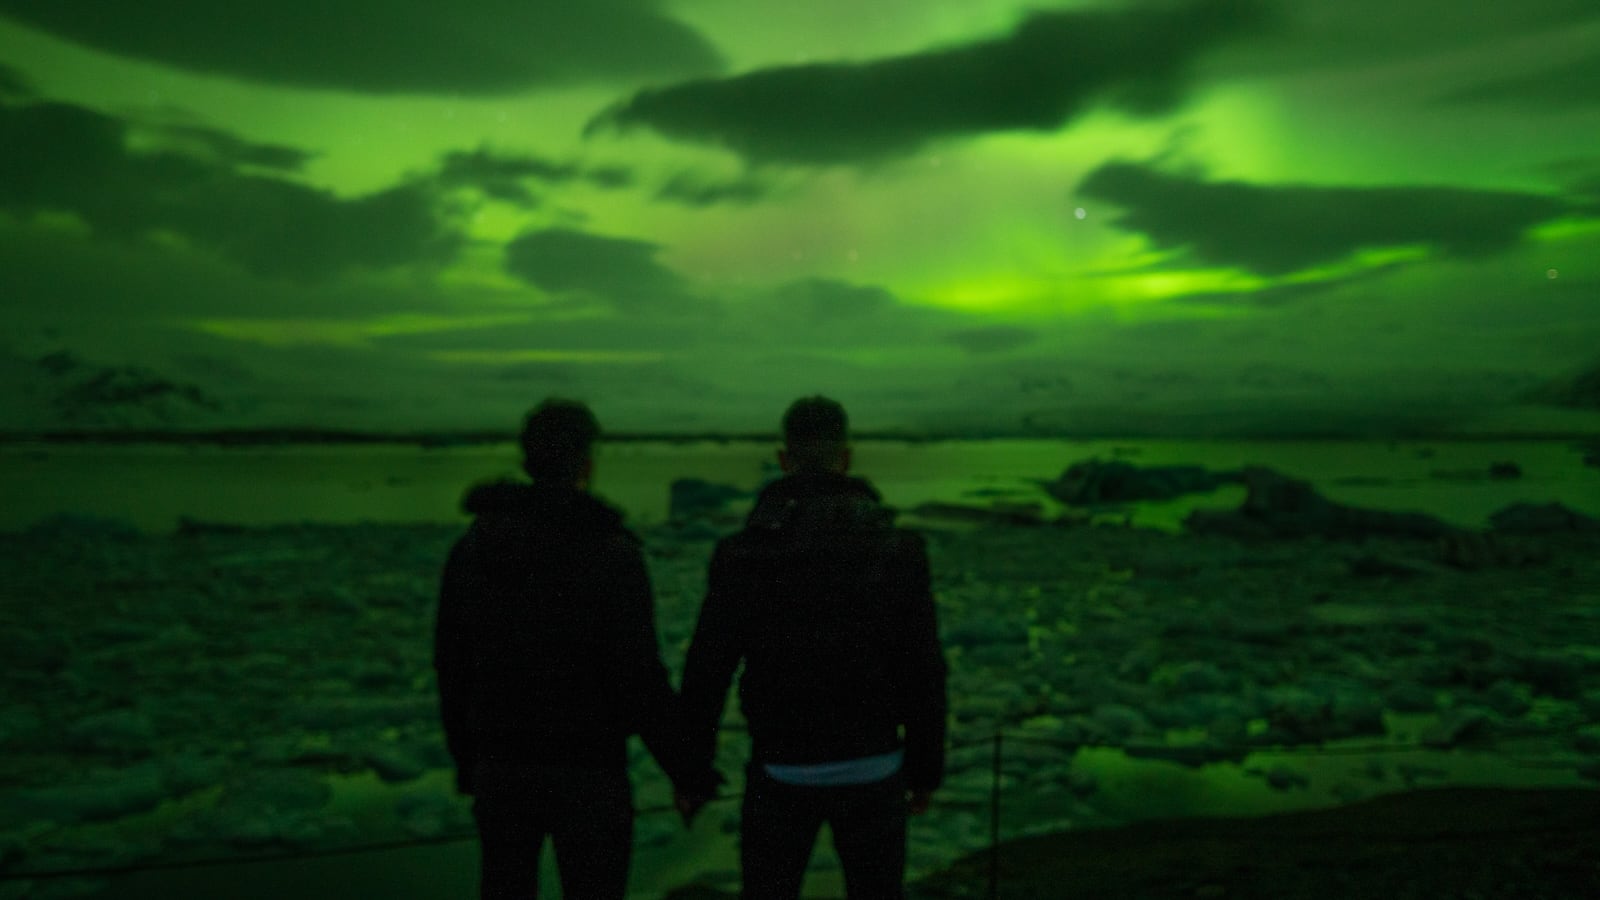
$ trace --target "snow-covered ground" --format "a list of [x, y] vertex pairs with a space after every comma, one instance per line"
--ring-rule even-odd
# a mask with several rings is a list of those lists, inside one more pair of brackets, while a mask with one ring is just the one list
[[[926, 519], [951, 680], [954, 751], [936, 811], [913, 828], [912, 867], [922, 872], [988, 842], [994, 731], [1004, 729], [1002, 817], [1007, 836], [1165, 815], [1246, 813], [1331, 804], [1420, 784], [1594, 784], [1600, 764], [1600, 536], [1575, 532], [1520, 539], [1527, 552], [1468, 555], [1446, 542], [1401, 537], [1252, 539], [1109, 526], [941, 524]], [[154, 537], [106, 522], [60, 520], [0, 537], [5, 586], [0, 615], [0, 865], [8, 873], [439, 836], [470, 828], [468, 806], [450, 793], [429, 664], [435, 580], [456, 526], [348, 525], [261, 528], [193, 527]], [[693, 627], [715, 526], [647, 531], [664, 658], [676, 670]], [[640, 818], [638, 878], [729, 878], [733, 804], [714, 806], [687, 842], [670, 815]], [[0, 897], [93, 894], [107, 881], [0, 882]], [[663, 780], [635, 748], [639, 805], [665, 800]], [[734, 789], [745, 738], [734, 723], [722, 748]], [[687, 846], [702, 856], [697, 865], [658, 860]]]

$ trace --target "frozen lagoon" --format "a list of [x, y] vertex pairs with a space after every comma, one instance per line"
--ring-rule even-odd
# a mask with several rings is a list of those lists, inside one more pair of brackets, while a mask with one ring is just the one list
[[[1592, 785], [1600, 769], [1600, 549], [1591, 535], [1547, 535], [1541, 562], [1466, 570], [1437, 564], [1438, 547], [1407, 539], [1247, 541], [1125, 526], [942, 528], [928, 522], [941, 616], [952, 669], [953, 740], [976, 742], [956, 752], [936, 812], [913, 829], [912, 863], [922, 873], [987, 843], [991, 734], [1003, 727], [1005, 837], [1172, 815], [1226, 815], [1341, 804], [1372, 795], [1437, 784]], [[427, 660], [436, 569], [458, 525], [343, 524], [189, 528], [165, 535], [69, 520], [0, 538], [6, 568], [4, 705], [0, 718], [6, 800], [0, 811], [0, 857], [9, 871], [106, 865], [443, 835], [467, 827], [466, 807], [448, 794]], [[727, 884], [733, 866], [725, 803], [685, 837], [671, 816], [641, 817], [635, 882], [643, 897], [691, 880]], [[711, 544], [703, 530], [646, 528], [667, 664], [681, 663]], [[328, 875], [377, 885], [402, 873], [413, 897], [446, 896], [471, 883], [471, 845], [328, 863]], [[39, 890], [106, 896], [171, 895], [173, 886], [234, 883], [223, 869], [96, 883], [36, 883]], [[650, 764], [637, 769], [641, 807], [664, 801], [666, 789]], [[730, 735], [724, 768], [736, 776], [743, 735]], [[816, 885], [828, 884], [827, 854], [820, 854]], [[1322, 754], [1355, 743], [1365, 752]]]

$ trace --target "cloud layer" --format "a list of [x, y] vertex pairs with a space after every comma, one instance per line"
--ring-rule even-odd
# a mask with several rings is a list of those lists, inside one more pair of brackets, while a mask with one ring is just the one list
[[473, 151], [459, 151], [446, 154], [436, 180], [445, 187], [472, 187], [495, 199], [526, 207], [539, 206], [539, 197], [529, 188], [529, 182], [551, 185], [558, 185], [580, 180], [602, 187], [615, 189], [630, 186], [636, 177], [630, 169], [617, 166], [586, 167], [576, 162], [552, 160], [530, 154], [508, 154], [481, 148]]
[[1079, 195], [1122, 208], [1113, 221], [1118, 227], [1143, 233], [1157, 250], [1179, 252], [1190, 263], [1237, 267], [1273, 277], [1341, 261], [1360, 250], [1418, 246], [1451, 256], [1476, 257], [1500, 252], [1517, 244], [1529, 228], [1561, 216], [1569, 207], [1562, 199], [1547, 195], [1434, 187], [1328, 187], [1297, 185], [1260, 185], [1234, 181], [1211, 181], [1166, 173], [1139, 164], [1111, 163], [1094, 170], [1079, 186]]
[[1486, 80], [1476, 85], [1448, 93], [1443, 99], [1449, 103], [1512, 104], [1523, 109], [1529, 108], [1555, 110], [1600, 108], [1600, 53], [1593, 54], [1558, 65], [1540, 68], [1531, 72]]
[[455, 0], [446, 4], [414, 0], [276, 0], [270, 3], [217, 3], [212, 0], [151, 0], [139, 3], [40, 3], [33, 0], [0, 0], [1, 16], [101, 50], [206, 73], [295, 86], [375, 92], [494, 93], [573, 82], [703, 74], [720, 68], [718, 54], [698, 33], [660, 11], [656, 0]]
[[127, 241], [161, 233], [178, 235], [194, 246], [208, 249], [256, 273], [304, 279], [321, 277], [358, 266], [389, 266], [444, 259], [453, 253], [456, 241], [439, 217], [434, 194], [426, 185], [406, 183], [350, 200], [294, 181], [260, 175], [238, 168], [241, 163], [280, 168], [296, 168], [304, 156], [289, 148], [253, 144], [207, 129], [154, 128], [155, 141], [198, 144], [198, 155], [166, 149], [133, 151], [128, 138], [140, 127], [127, 120], [70, 104], [46, 102], [0, 107], [0, 144], [9, 151], [0, 157], [0, 209], [17, 213], [60, 212], [75, 214], [101, 238]]
[[644, 241], [595, 235], [564, 228], [551, 228], [526, 232], [506, 246], [505, 269], [530, 284], [556, 295], [579, 295], [599, 299], [619, 308], [661, 309], [684, 303], [691, 298], [680, 276], [654, 259], [660, 246]]
[[1192, 0], [1181, 5], [1139, 6], [1127, 9], [1035, 12], [1006, 37], [863, 63], [829, 63], [765, 69], [730, 78], [699, 80], [641, 92], [594, 120], [590, 128], [641, 126], [678, 138], [722, 145], [753, 161], [798, 164], [860, 163], [909, 153], [934, 140], [1000, 131], [1058, 129], [1098, 104], [1148, 116], [1173, 109], [1186, 91], [1188, 66], [1201, 54], [1262, 24], [1259, 5], [1249, 0]]

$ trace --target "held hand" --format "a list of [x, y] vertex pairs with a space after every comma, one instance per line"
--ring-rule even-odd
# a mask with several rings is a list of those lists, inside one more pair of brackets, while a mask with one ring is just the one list
[[680, 814], [686, 828], [690, 827], [696, 815], [711, 800], [709, 796], [685, 793], [680, 791], [674, 791], [674, 804]]
[[920, 816], [927, 812], [931, 804], [932, 793], [928, 791], [913, 791], [907, 792], [908, 813], [913, 816]]

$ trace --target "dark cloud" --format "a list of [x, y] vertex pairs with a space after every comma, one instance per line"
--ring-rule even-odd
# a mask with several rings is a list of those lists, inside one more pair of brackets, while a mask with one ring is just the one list
[[628, 186], [633, 180], [632, 170], [618, 166], [586, 167], [574, 161], [559, 162], [532, 155], [516, 155], [497, 153], [484, 147], [473, 151], [459, 151], [446, 154], [437, 177], [445, 187], [474, 187], [490, 197], [530, 208], [539, 205], [539, 199], [529, 187], [528, 181], [556, 185], [582, 180], [607, 188], [615, 189]]
[[660, 11], [657, 0], [459, 0], [445, 4], [418, 0], [279, 0], [269, 3], [218, 3], [213, 0], [149, 0], [139, 3], [41, 3], [36, 0], [0, 0], [0, 15], [69, 40], [110, 52], [203, 72], [281, 84], [372, 92], [495, 93], [572, 82], [705, 74], [721, 67], [717, 54], [698, 33]]
[[1574, 157], [1551, 161], [1533, 170], [1559, 187], [1575, 203], [1600, 215], [1600, 157]]
[[20, 99], [34, 96], [36, 92], [31, 83], [22, 71], [0, 61], [0, 99]]
[[1199, 291], [1170, 297], [1172, 302], [1202, 305], [1241, 305], [1266, 308], [1297, 304], [1360, 284], [1378, 280], [1404, 267], [1406, 263], [1393, 262], [1366, 267], [1334, 277], [1323, 277], [1312, 280], [1280, 282], [1248, 290]]
[[600, 187], [614, 189], [619, 189], [631, 186], [636, 180], [632, 169], [618, 165], [608, 165], [590, 168], [585, 171], [584, 178], [590, 182]]
[[773, 187], [769, 181], [753, 176], [747, 176], [724, 180], [707, 178], [691, 172], [682, 172], [668, 179], [656, 193], [656, 199], [697, 207], [707, 207], [720, 204], [748, 204], [757, 202], [769, 196]]
[[223, 166], [255, 168], [297, 174], [314, 155], [300, 148], [252, 142], [222, 130], [199, 125], [167, 124], [151, 126], [146, 129], [145, 142], [161, 149], [196, 158], [209, 160]]
[[1600, 358], [1581, 369], [1555, 379], [1547, 380], [1524, 391], [1522, 399], [1538, 404], [1575, 409], [1600, 411]]
[[125, 120], [74, 105], [50, 102], [0, 107], [0, 171], [0, 208], [18, 213], [65, 212], [78, 216], [101, 238], [132, 241], [157, 233], [174, 234], [260, 274], [312, 279], [353, 267], [389, 266], [448, 258], [457, 242], [442, 223], [433, 192], [423, 184], [408, 184], [348, 200], [294, 181], [236, 170], [237, 163], [290, 165], [305, 157], [288, 148], [253, 144], [213, 130], [190, 128], [181, 136], [202, 146], [197, 156], [167, 148], [131, 150], [130, 137], [139, 127]]
[[655, 260], [660, 245], [644, 241], [601, 236], [564, 228], [553, 228], [524, 233], [506, 245], [505, 268], [521, 279], [548, 292], [560, 295], [585, 295], [611, 303], [618, 308], [655, 309], [680, 305], [691, 298], [680, 275]]
[[1440, 99], [1446, 103], [1469, 104], [1511, 104], [1522, 110], [1538, 109], [1555, 110], [1578, 108], [1600, 108], [1600, 52], [1589, 56], [1529, 73], [1491, 79], [1445, 95]]
[[1179, 252], [1188, 262], [1245, 268], [1263, 275], [1281, 275], [1343, 260], [1361, 249], [1422, 245], [1449, 256], [1478, 257], [1514, 247], [1530, 227], [1561, 216], [1569, 208], [1561, 199], [1545, 195], [1433, 187], [1324, 187], [1299, 185], [1267, 186], [1227, 181], [1212, 182], [1158, 171], [1142, 165], [1114, 163], [1092, 172], [1079, 187], [1081, 196], [1123, 208], [1113, 220], [1120, 227], [1145, 234], [1158, 250]]
[[906, 154], [935, 139], [1013, 130], [1054, 131], [1099, 104], [1146, 116], [1175, 108], [1185, 91], [1188, 65], [1204, 52], [1261, 24], [1260, 6], [1250, 0], [1189, 0], [1180, 4], [1144, 4], [1130, 9], [1035, 12], [1006, 37], [863, 63], [829, 63], [766, 69], [730, 78], [698, 80], [641, 92], [593, 120], [589, 128], [645, 126], [670, 136], [722, 145], [752, 160], [802, 164], [856, 163]]
[[1252, 391], [1287, 392], [1301, 391], [1318, 392], [1326, 390], [1333, 386], [1334, 382], [1326, 373], [1292, 366], [1269, 363], [1254, 363], [1246, 365], [1233, 379], [1238, 386]]
[[860, 285], [826, 278], [810, 278], [784, 284], [773, 291], [769, 299], [779, 310], [804, 322], [813, 323], [832, 323], [878, 315], [901, 306], [898, 299], [886, 289], [872, 285]]
[[1275, 30], [1272, 38], [1231, 49], [1222, 69], [1231, 75], [1294, 72], [1419, 58], [1438, 53], [1479, 50], [1500, 42], [1568, 29], [1590, 27], [1598, 20], [1594, 0], [1519, 0], [1513, 3], [1463, 2], [1459, 0], [1273, 0]]
[[997, 354], [1021, 348], [1035, 342], [1040, 335], [1032, 329], [1012, 326], [983, 326], [952, 331], [945, 335], [948, 342], [971, 354]]
[[1040, 335], [1026, 328], [987, 324], [984, 315], [911, 303], [880, 286], [825, 278], [809, 278], [789, 282], [733, 305], [726, 322], [732, 340], [792, 349], [923, 350], [940, 355], [953, 345], [975, 355], [997, 355], [1033, 343]]

